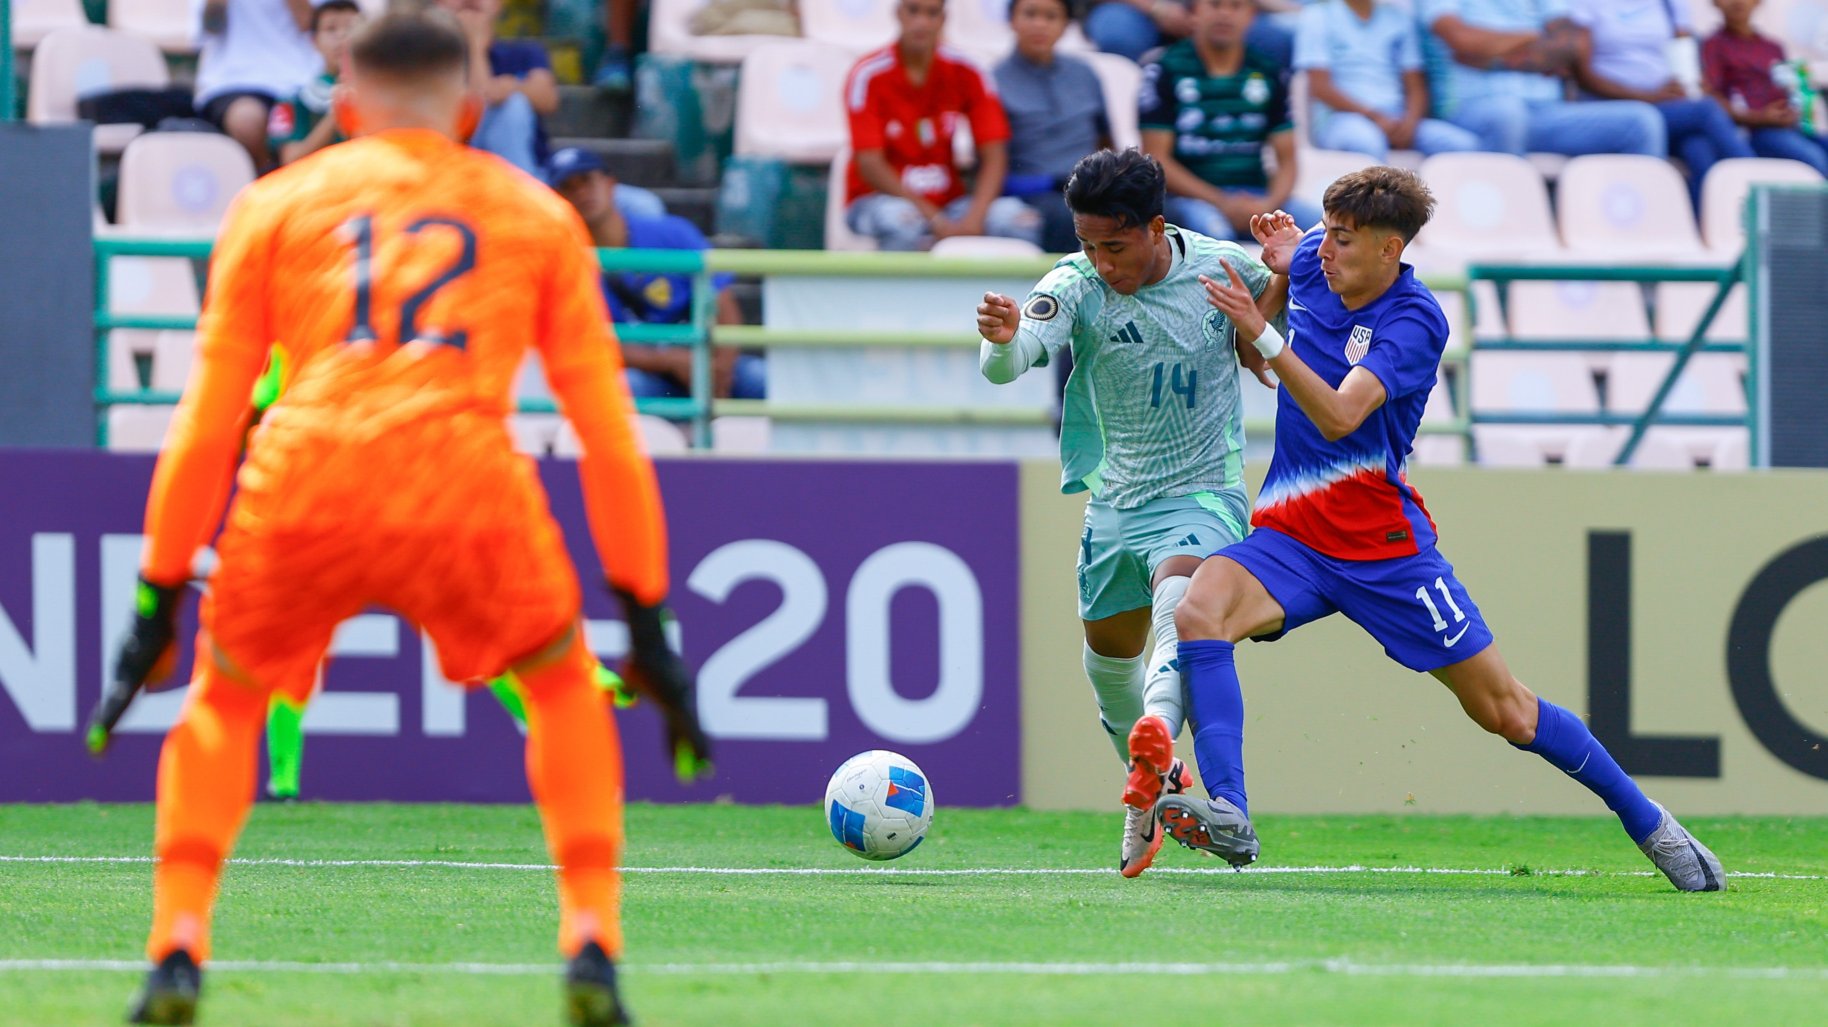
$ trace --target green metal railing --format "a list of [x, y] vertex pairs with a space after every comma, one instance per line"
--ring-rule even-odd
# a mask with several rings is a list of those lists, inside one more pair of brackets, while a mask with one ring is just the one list
[[[1650, 265], [1626, 265], [1477, 263], [1467, 267], [1469, 313], [1475, 300], [1469, 283], [1488, 280], [1498, 287], [1501, 312], [1509, 306], [1508, 285], [1522, 281], [1565, 281], [1710, 284], [1717, 286], [1704, 313], [1685, 341], [1677, 342], [1654, 337], [1642, 340], [1594, 339], [1520, 339], [1507, 335], [1494, 339], [1474, 339], [1475, 351], [1593, 352], [1675, 353], [1672, 364], [1644, 410], [1638, 413], [1478, 412], [1468, 415], [1473, 424], [1626, 426], [1632, 429], [1613, 463], [1626, 466], [1652, 423], [1673, 426], [1750, 427], [1756, 405], [1755, 374], [1747, 377], [1746, 415], [1663, 413], [1662, 408], [1693, 355], [1700, 352], [1752, 352], [1749, 343], [1708, 342], [1706, 337], [1733, 288], [1746, 279], [1746, 256], [1740, 259], [1727, 267], [1681, 267]], [[1655, 324], [1654, 310], [1647, 298], [1646, 309], [1648, 323]]]
[[0, 123], [11, 122], [15, 117], [16, 105], [15, 84], [15, 68], [11, 27], [11, 0], [0, 0]]
[[[976, 350], [980, 340], [973, 330], [889, 330], [713, 325], [716, 298], [710, 280], [716, 275], [906, 278], [1038, 279], [1054, 266], [1052, 257], [986, 258], [934, 256], [918, 253], [843, 253], [819, 251], [725, 250], [598, 250], [598, 263], [605, 272], [640, 272], [690, 275], [694, 282], [691, 321], [678, 325], [617, 324], [618, 339], [627, 343], [694, 346], [690, 398], [638, 400], [638, 410], [676, 420], [691, 420], [696, 446], [709, 446], [709, 423], [712, 413], [763, 416], [781, 422], [828, 422], [915, 426], [1043, 427], [1051, 424], [1052, 411], [951, 405], [896, 406], [833, 403], [789, 404], [766, 400], [718, 400], [711, 397], [711, 345], [759, 348], [952, 348]], [[107, 383], [107, 336], [114, 329], [191, 329], [196, 317], [117, 314], [109, 306], [110, 259], [120, 256], [208, 259], [210, 241], [109, 237], [95, 241], [95, 331], [99, 441], [106, 443], [106, 408], [114, 404], [171, 404], [178, 396], [149, 390], [112, 390]], [[1470, 426], [1463, 414], [1450, 422], [1424, 424], [1424, 433], [1468, 436]], [[557, 407], [549, 400], [521, 399], [517, 408], [523, 413], [555, 413]], [[1463, 277], [1428, 277], [1430, 287], [1454, 292], [1466, 288]], [[1246, 432], [1267, 432], [1273, 420], [1251, 419], [1245, 423]], [[1462, 373], [1454, 409], [1467, 410]], [[1465, 353], [1448, 353], [1444, 363], [1463, 366]]]
[[[677, 325], [617, 324], [617, 337], [624, 342], [652, 345], [686, 345], [693, 346], [692, 397], [637, 400], [637, 410], [671, 419], [692, 421], [696, 446], [709, 446], [711, 371], [708, 328], [713, 317], [715, 299], [704, 260], [694, 251], [598, 250], [598, 262], [605, 272], [636, 271], [693, 275], [694, 283], [691, 322]], [[119, 314], [110, 309], [111, 260], [116, 257], [151, 257], [208, 260], [214, 243], [208, 240], [102, 237], [94, 241], [95, 283], [93, 316], [96, 370], [94, 400], [98, 407], [98, 444], [107, 444], [107, 408], [116, 404], [173, 404], [179, 395], [150, 389], [118, 390], [109, 387], [108, 334], [116, 329], [189, 330], [196, 328], [196, 315]], [[557, 413], [557, 406], [548, 400], [529, 399], [519, 402], [519, 411], [527, 413]]]

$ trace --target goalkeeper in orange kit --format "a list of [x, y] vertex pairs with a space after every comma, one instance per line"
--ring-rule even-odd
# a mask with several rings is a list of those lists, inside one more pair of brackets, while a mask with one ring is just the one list
[[[513, 380], [529, 344], [538, 347], [555, 393], [584, 445], [580, 469], [593, 540], [627, 616], [631, 646], [623, 677], [664, 713], [674, 756], [697, 766], [709, 756], [694, 710], [690, 672], [665, 645], [666, 539], [653, 469], [628, 425], [631, 405], [580, 221], [564, 201], [498, 160], [457, 143], [479, 108], [465, 86], [467, 43], [442, 16], [393, 14], [373, 21], [353, 43], [349, 82], [337, 111], [354, 138], [259, 180], [237, 199], [220, 237], [199, 332], [198, 358], [152, 482], [135, 622], [90, 733], [102, 742], [128, 697], [171, 663], [178, 604], [196, 551], [218, 527], [233, 476], [238, 490], [217, 544], [218, 564], [202, 608], [193, 686], [159, 759], [153, 921], [146, 951], [154, 966], [130, 1017], [137, 1023], [188, 1023], [195, 1012], [218, 878], [253, 798], [258, 742], [274, 688], [311, 679], [339, 622], [373, 604], [394, 609], [433, 638], [447, 678], [473, 683], [510, 670], [522, 687], [528, 723], [526, 771], [558, 871], [559, 935], [571, 1023], [622, 1023], [614, 963], [621, 949], [617, 863], [622, 841], [620, 750], [581, 630], [581, 589], [530, 461], [514, 452], [505, 423]], [[234, 471], [253, 387], [271, 345], [282, 344], [294, 363], [289, 385], [252, 434], [238, 477]]]

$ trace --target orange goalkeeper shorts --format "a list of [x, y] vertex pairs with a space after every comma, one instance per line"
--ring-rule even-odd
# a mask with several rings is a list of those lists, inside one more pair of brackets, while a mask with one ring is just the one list
[[492, 677], [556, 640], [579, 620], [581, 597], [577, 576], [530, 459], [513, 452], [501, 419], [478, 414], [431, 418], [357, 443], [263, 427], [238, 479], [238, 491], [217, 546], [218, 562], [202, 612], [205, 650], [232, 676], [269, 690], [311, 681], [339, 622], [377, 605], [395, 611], [431, 637], [449, 680], [471, 683]]

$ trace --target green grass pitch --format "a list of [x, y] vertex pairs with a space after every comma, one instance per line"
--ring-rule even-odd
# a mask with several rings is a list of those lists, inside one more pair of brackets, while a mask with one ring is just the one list
[[[1694, 818], [1690, 824], [1735, 874], [1725, 894], [1677, 895], [1607, 818], [1341, 817], [1260, 816], [1264, 864], [1239, 874], [1169, 843], [1152, 872], [1129, 882], [1114, 873], [1117, 815], [940, 809], [929, 841], [905, 860], [876, 866], [851, 857], [828, 837], [818, 807], [634, 806], [628, 813], [624, 994], [641, 1024], [1337, 1024], [1764, 1024], [1821, 1022], [1828, 995], [1828, 818]], [[216, 967], [207, 976], [200, 1024], [520, 1025], [558, 1023], [555, 895], [533, 810], [517, 807], [304, 804], [255, 810], [217, 904]], [[119, 1022], [134, 986], [149, 906], [151, 811], [147, 806], [0, 807], [0, 1023], [64, 1025]]]

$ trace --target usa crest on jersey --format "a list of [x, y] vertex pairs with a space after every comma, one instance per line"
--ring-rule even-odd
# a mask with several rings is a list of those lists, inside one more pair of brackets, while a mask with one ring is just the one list
[[1344, 350], [1344, 355], [1350, 364], [1356, 365], [1367, 355], [1372, 339], [1372, 331], [1370, 327], [1359, 325], [1354, 325]]

